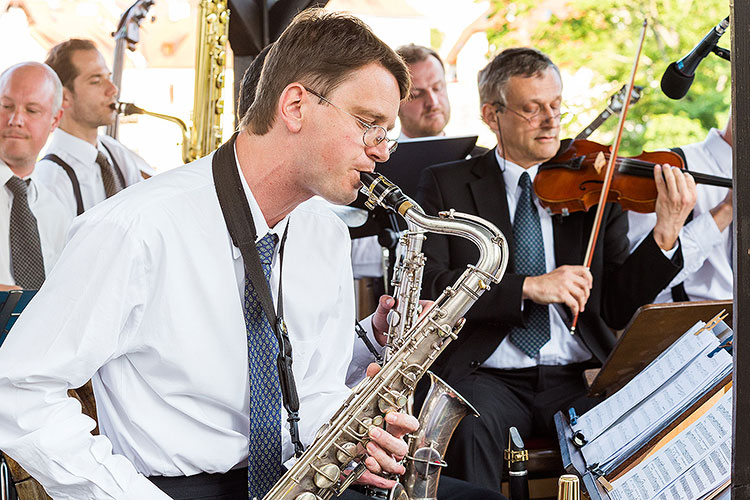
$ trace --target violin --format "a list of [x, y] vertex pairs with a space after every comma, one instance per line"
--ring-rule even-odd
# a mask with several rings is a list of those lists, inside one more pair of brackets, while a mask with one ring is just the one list
[[[567, 140], [561, 142], [561, 147], [557, 155], [540, 166], [534, 181], [534, 190], [542, 206], [549, 210], [554, 214], [566, 214], [578, 211], [588, 211], [590, 207], [598, 204], [604, 181], [605, 171], [611, 155], [611, 147], [586, 140]], [[635, 157], [619, 157], [615, 158], [614, 171], [606, 202], [618, 202], [623, 209], [643, 213], [654, 213], [657, 194], [656, 184], [653, 178], [653, 169], [656, 164], [666, 164], [684, 169], [684, 161], [680, 155], [672, 151], [658, 151], [656, 152], [644, 152]], [[728, 188], [732, 188], [732, 179], [697, 172], [689, 171], [697, 183]]]

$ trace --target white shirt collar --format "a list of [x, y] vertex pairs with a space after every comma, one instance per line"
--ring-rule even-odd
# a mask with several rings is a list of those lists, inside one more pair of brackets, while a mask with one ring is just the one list
[[722, 137], [718, 129], [712, 128], [709, 132], [705, 142], [707, 152], [714, 160], [721, 170], [726, 176], [731, 177], [732, 173], [732, 148]]
[[[234, 151], [236, 166], [248, 203], [256, 230], [256, 242], [270, 232], [276, 234], [280, 241], [288, 223], [289, 218], [289, 214], [272, 228], [269, 227], [261, 210], [255, 198], [246, 181], [240, 166], [235, 144]], [[233, 245], [233, 257], [236, 259], [241, 256], [239, 249]]]
[[[23, 180], [28, 180], [27, 198], [30, 203], [34, 203], [38, 197], [38, 190], [34, 179], [33, 172]], [[0, 186], [6, 189], [5, 183], [15, 175], [9, 166], [2, 160], [0, 160]]]
[[53, 137], [49, 149], [55, 149], [65, 151], [75, 158], [76, 158], [84, 164], [91, 164], [95, 163], [99, 149], [86, 141], [77, 137], [59, 128], [53, 132]]
[[524, 171], [528, 173], [531, 181], [533, 183], [540, 164], [535, 165], [526, 169], [508, 160], [506, 160], [501, 157], [497, 148], [495, 148], [495, 154], [497, 162], [503, 175], [506, 187], [506, 191], [509, 193], [515, 193], [518, 188], [519, 180]]
[[411, 137], [405, 135], [403, 131], [401, 131], [397, 139], [397, 143], [403, 143], [420, 140], [433, 139], [438, 139], [446, 137], [446, 134], [443, 132], [436, 136]]

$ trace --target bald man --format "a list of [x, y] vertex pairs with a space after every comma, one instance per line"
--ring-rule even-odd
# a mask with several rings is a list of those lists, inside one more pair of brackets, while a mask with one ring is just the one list
[[64, 247], [67, 229], [72, 218], [53, 194], [37, 182], [33, 173], [38, 155], [49, 135], [58, 125], [62, 115], [62, 86], [58, 77], [47, 65], [29, 62], [18, 64], [4, 71], [0, 76], [0, 279], [0, 289], [18, 288], [38, 289]]

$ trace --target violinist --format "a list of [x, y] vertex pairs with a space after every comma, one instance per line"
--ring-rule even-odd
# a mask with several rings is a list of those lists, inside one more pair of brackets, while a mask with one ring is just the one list
[[[732, 191], [726, 188], [699, 184], [697, 188], [697, 201], [694, 209], [680, 234], [680, 239], [684, 262], [684, 268], [656, 298], [655, 302], [710, 300], [722, 300], [731, 299], [733, 294], [732, 239], [730, 224], [733, 218]], [[732, 173], [732, 121], [731, 114], [723, 130], [711, 129], [704, 141], [680, 147], [688, 169], [731, 179]], [[628, 235], [633, 249], [647, 235], [655, 223], [655, 215], [629, 212], [630, 227]]]
[[[655, 227], [634, 252], [629, 254], [627, 216], [619, 205], [607, 204], [590, 270], [582, 265], [595, 211], [552, 217], [541, 208], [531, 186], [540, 165], [558, 153], [562, 102], [562, 84], [559, 70], [547, 56], [532, 48], [510, 48], [497, 55], [478, 75], [482, 119], [496, 135], [498, 147], [479, 157], [431, 167], [423, 172], [417, 199], [429, 214], [450, 208], [480, 216], [497, 225], [508, 239], [512, 258], [502, 282], [490, 288], [469, 311], [463, 331], [432, 368], [479, 410], [480, 419], [463, 419], [447, 451], [447, 474], [494, 489], [500, 487], [502, 472], [497, 450], [505, 450], [509, 427], [515, 426], [524, 437], [554, 436], [553, 413], [574, 406], [583, 412], [594, 402], [586, 400], [582, 372], [587, 368], [602, 365], [615, 341], [611, 328], [622, 328], [639, 306], [650, 302], [683, 268], [678, 234], [695, 201], [695, 183], [690, 176], [669, 168], [654, 167], [658, 194]], [[423, 298], [433, 299], [478, 257], [470, 242], [431, 233], [423, 246], [427, 261], [424, 271]], [[563, 304], [574, 314], [580, 312], [577, 331], [573, 336], [554, 304]]]

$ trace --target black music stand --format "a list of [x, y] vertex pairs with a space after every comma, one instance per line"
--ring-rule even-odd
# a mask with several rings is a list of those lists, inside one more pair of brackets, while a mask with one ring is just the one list
[[[383, 175], [396, 185], [409, 197], [416, 198], [418, 185], [421, 174], [424, 169], [435, 164], [459, 160], [467, 157], [473, 149], [478, 136], [460, 136], [458, 137], [433, 137], [410, 140], [399, 143], [398, 147], [386, 162], [376, 164], [375, 172]], [[406, 223], [399, 217], [392, 218], [383, 213], [384, 209], [377, 208], [368, 214], [366, 222], [359, 226], [350, 228], [350, 234], [353, 239], [367, 236], [378, 235], [392, 231], [396, 232], [393, 227], [394, 221], [398, 223], [398, 229], [406, 230]], [[352, 207], [366, 210], [364, 203], [366, 197], [360, 194], [356, 201], [349, 205]], [[386, 233], [382, 238], [384, 242], [392, 239]]]
[[0, 292], [0, 345], [1, 347], [10, 329], [13, 325], [17, 318], [28, 304], [33, 296], [36, 294], [37, 290], [12, 290], [10, 291]]

